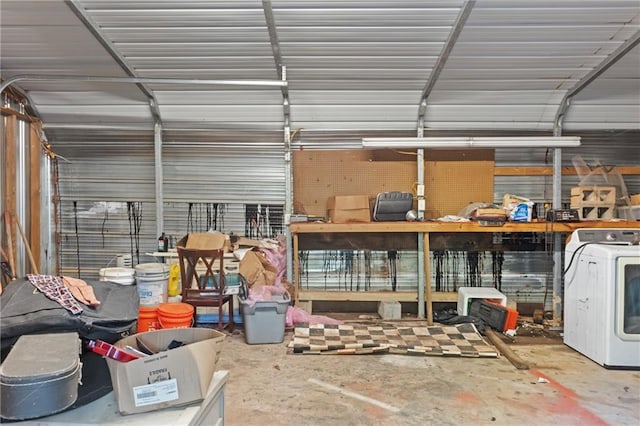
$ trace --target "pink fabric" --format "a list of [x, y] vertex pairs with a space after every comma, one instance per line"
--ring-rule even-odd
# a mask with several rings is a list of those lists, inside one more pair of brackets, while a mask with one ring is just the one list
[[318, 315], [313, 315], [308, 313], [304, 310], [297, 307], [289, 306], [286, 313], [285, 324], [286, 327], [293, 327], [296, 323], [319, 324], [323, 324], [336, 325], [343, 324], [343, 321], [337, 320], [326, 316]]

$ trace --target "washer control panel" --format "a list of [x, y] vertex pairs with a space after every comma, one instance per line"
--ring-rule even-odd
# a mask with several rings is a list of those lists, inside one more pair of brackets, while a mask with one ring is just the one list
[[571, 239], [580, 242], [588, 242], [617, 243], [629, 245], [632, 244], [637, 244], [640, 239], [640, 229], [593, 229], [579, 229], [573, 232]]

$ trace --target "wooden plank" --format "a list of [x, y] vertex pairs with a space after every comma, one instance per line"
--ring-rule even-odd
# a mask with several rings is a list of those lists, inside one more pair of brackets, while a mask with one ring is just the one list
[[1, 115], [6, 116], [14, 116], [24, 121], [29, 122], [33, 121], [33, 118], [30, 116], [22, 113], [13, 109], [5, 107], [1, 107], [0, 109]]
[[529, 369], [529, 365], [524, 361], [510, 348], [506, 345], [495, 331], [488, 327], [485, 328], [485, 333], [489, 341], [518, 369]]
[[[17, 205], [16, 194], [17, 185], [16, 180], [17, 148], [17, 117], [13, 115], [6, 116], [5, 139], [4, 137], [5, 144], [4, 151], [5, 155], [4, 164], [4, 203], [5, 211], [15, 215]], [[9, 234], [13, 242], [12, 253], [13, 259], [17, 259], [16, 229], [12, 221], [10, 221], [8, 227]], [[14, 270], [14, 274], [17, 272]]]
[[[494, 176], [551, 176], [553, 173], [553, 167], [495, 167], [494, 172]], [[636, 166], [617, 166], [615, 169], [623, 175], [640, 175], [640, 167]], [[562, 175], [576, 175], [577, 173], [574, 167], [562, 167], [561, 171]]]
[[425, 286], [424, 290], [425, 300], [427, 312], [427, 324], [432, 326], [433, 322], [433, 312], [431, 280], [430, 255], [430, 242], [428, 233], [423, 233], [423, 247], [425, 282]]
[[[299, 290], [299, 297], [300, 301], [311, 301], [315, 300], [328, 301], [388, 301], [411, 302], [417, 302], [417, 293], [406, 291], [395, 292], [373, 291], [362, 292], [342, 291], [303, 290]], [[433, 302], [457, 302], [457, 292], [432, 292], [431, 297]]]
[[640, 228], [640, 221], [615, 221], [551, 222], [536, 222], [524, 223], [508, 222], [499, 227], [481, 226], [475, 222], [379, 222], [344, 224], [312, 223], [290, 223], [290, 232], [295, 233], [347, 233], [380, 232], [386, 233], [401, 232], [428, 232], [459, 233], [478, 232], [485, 233], [502, 232], [518, 233], [539, 232], [543, 233], [550, 232], [568, 233], [580, 228]]
[[30, 190], [29, 199], [29, 213], [28, 220], [29, 244], [35, 260], [36, 270], [41, 270], [41, 261], [40, 257], [41, 249], [40, 223], [41, 219], [41, 213], [40, 194], [41, 193], [40, 182], [41, 139], [39, 133], [39, 123], [32, 123], [30, 127], [29, 172], [29, 186]]
[[403, 291], [399, 292], [369, 291], [364, 292], [342, 291], [299, 290], [299, 299], [303, 301], [313, 300], [332, 301], [382, 301], [417, 302], [417, 293], [412, 291], [410, 292]]

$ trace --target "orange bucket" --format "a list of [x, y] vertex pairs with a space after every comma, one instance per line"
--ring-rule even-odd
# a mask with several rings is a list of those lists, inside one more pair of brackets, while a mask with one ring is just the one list
[[137, 328], [137, 332], [141, 332], [152, 331], [160, 328], [158, 321], [157, 307], [147, 307], [141, 306], [139, 309], [138, 321]]
[[157, 309], [158, 317], [158, 322], [161, 329], [191, 327], [193, 324], [194, 312], [195, 310], [193, 306], [189, 304], [180, 302], [175, 302], [171, 303], [164, 303], [159, 305]]

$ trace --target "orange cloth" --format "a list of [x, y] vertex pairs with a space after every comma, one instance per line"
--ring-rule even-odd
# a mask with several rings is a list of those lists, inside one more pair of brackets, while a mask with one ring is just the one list
[[62, 278], [64, 284], [69, 290], [76, 300], [88, 306], [95, 307], [100, 305], [100, 301], [96, 297], [92, 287], [83, 280], [76, 278], [63, 276]]

